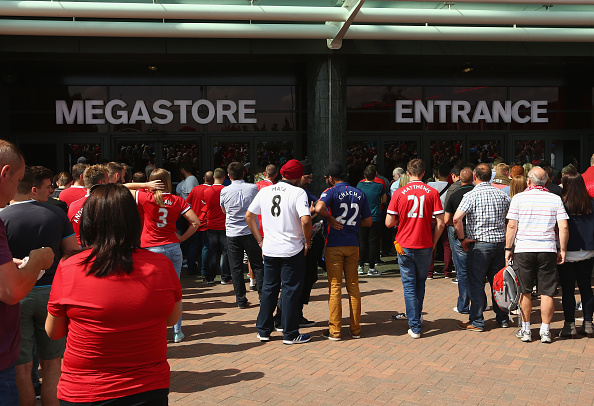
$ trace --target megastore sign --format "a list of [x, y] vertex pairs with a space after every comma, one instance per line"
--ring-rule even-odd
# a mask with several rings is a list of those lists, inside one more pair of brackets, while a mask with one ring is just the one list
[[494, 101], [490, 102], [484, 101], [478, 101], [473, 109], [471, 102], [459, 100], [430, 100], [425, 102], [421, 100], [397, 100], [395, 120], [398, 123], [421, 123], [423, 118], [427, 123], [456, 123], [460, 122], [469, 123], [477, 123], [482, 120], [488, 123], [528, 123], [548, 123], [548, 118], [544, 116], [547, 112], [547, 101], [532, 101], [520, 100], [513, 103], [509, 101]]
[[230, 100], [216, 100], [214, 103], [205, 99], [195, 101], [189, 100], [158, 100], [148, 105], [142, 100], [136, 100], [131, 110], [126, 102], [116, 99], [106, 102], [102, 100], [73, 100], [70, 109], [66, 100], [55, 100], [56, 124], [94, 124], [99, 125], [108, 123], [113, 124], [135, 124], [140, 121], [149, 124], [169, 124], [175, 120], [181, 124], [187, 124], [190, 118], [198, 124], [208, 124], [216, 119], [217, 124], [224, 123], [225, 118], [229, 123], [252, 124], [257, 123], [257, 119], [254, 117], [256, 100], [241, 100], [237, 102]]

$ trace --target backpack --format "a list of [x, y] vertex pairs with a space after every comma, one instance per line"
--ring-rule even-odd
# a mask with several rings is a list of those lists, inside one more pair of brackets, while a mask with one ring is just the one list
[[503, 310], [508, 312], [517, 309], [521, 292], [519, 282], [516, 274], [510, 263], [510, 264], [503, 268], [494, 276], [493, 283], [493, 295], [499, 307]]

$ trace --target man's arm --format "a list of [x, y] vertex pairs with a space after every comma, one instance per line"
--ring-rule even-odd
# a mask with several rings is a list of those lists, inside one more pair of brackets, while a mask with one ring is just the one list
[[380, 199], [381, 204], [385, 204], [387, 200], [387, 195], [385, 192], [381, 197], [381, 201]]
[[305, 238], [304, 253], [306, 256], [310, 247], [310, 246], [312, 234], [312, 225], [311, 216], [309, 215], [305, 215], [300, 217], [303, 233]]
[[447, 212], [445, 212], [444, 217], [444, 221], [446, 225], [453, 225], [453, 217], [451, 213]]
[[398, 224], [398, 220], [396, 215], [388, 213], [386, 216], [385, 223], [386, 227], [389, 228], [396, 226]]
[[61, 246], [63, 254], [64, 253], [68, 253], [72, 251], [78, 250], [80, 248], [76, 239], [76, 235], [71, 235], [71, 236], [64, 238], [61, 242]]
[[557, 264], [564, 264], [566, 255], [569, 233], [568, 228], [568, 224], [567, 220], [558, 220], [557, 223], [559, 231], [560, 251], [559, 249], [557, 260]]
[[360, 225], [362, 227], [371, 227], [373, 223], [372, 217], [370, 216], [366, 218], [364, 218], [362, 219]]
[[435, 216], [435, 218], [437, 223], [434, 231], [433, 240], [433, 250], [435, 250], [438, 241], [445, 227], [444, 214], [442, 213]]
[[28, 263], [20, 269], [15, 263], [10, 261], [0, 266], [0, 301], [7, 304], [12, 305], [16, 304], [30, 292], [34, 285], [41, 270], [51, 267], [54, 260], [54, 254], [52, 249], [47, 247], [30, 251]]
[[462, 240], [461, 244], [464, 250], [468, 252], [470, 248], [469, 248], [468, 244], [475, 241], [465, 238], [464, 232], [463, 219], [466, 215], [465, 212], [458, 209], [454, 214], [453, 220], [453, 224], [455, 228], [456, 232], [457, 239]]
[[253, 213], [248, 210], [245, 215], [246, 222], [249, 228], [256, 240], [259, 246], [262, 247], [263, 239], [258, 226], [257, 215]]
[[514, 243], [517, 232], [518, 221], [510, 219], [508, 221], [506, 233], [506, 240], [505, 249], [506, 247], [505, 256], [506, 262], [512, 261], [513, 257], [513, 252], [511, 249]]
[[329, 225], [333, 228], [337, 230], [341, 230], [344, 226], [332, 216], [328, 211], [325, 202], [319, 199], [315, 207], [315, 213], [327, 221]]

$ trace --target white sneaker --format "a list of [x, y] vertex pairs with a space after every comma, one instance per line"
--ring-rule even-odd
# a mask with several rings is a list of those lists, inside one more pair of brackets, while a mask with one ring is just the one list
[[421, 337], [421, 334], [419, 333], [415, 333], [410, 329], [408, 329], [408, 333], [412, 338], [417, 339]]
[[454, 312], [460, 313], [456, 305], [453, 309]]
[[382, 274], [381, 271], [377, 270], [373, 268], [369, 268], [369, 270], [367, 274], [369, 276], [380, 276]]
[[364, 267], [360, 266], [358, 266], [358, 275], [365, 275], [365, 272]]
[[541, 339], [541, 343], [551, 343], [552, 341], [550, 331], [541, 331], [540, 334]]

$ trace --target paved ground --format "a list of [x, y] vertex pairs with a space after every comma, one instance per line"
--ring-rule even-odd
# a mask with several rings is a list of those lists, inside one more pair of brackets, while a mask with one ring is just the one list
[[[594, 404], [594, 339], [554, 340], [552, 344], [524, 343], [515, 338], [516, 328], [498, 328], [493, 312], [486, 312], [486, 331], [482, 333], [461, 331], [456, 328], [457, 321], [467, 319], [452, 310], [457, 296], [457, 285], [442, 277], [427, 281], [422, 339], [414, 340], [407, 335], [407, 321], [391, 321], [391, 316], [405, 309], [401, 282], [393, 261], [379, 267], [385, 273], [379, 277], [361, 277], [360, 284], [362, 299], [362, 338], [354, 341], [348, 334], [348, 300], [343, 295], [343, 341], [331, 342], [321, 337], [321, 331], [327, 327], [327, 282], [322, 274], [312, 293], [312, 300], [305, 308], [305, 317], [319, 322], [316, 327], [301, 330], [314, 336], [310, 343], [290, 346], [282, 344], [282, 333], [273, 333], [271, 342], [261, 343], [256, 337], [255, 321], [259, 309], [256, 291], [248, 293], [252, 306], [242, 311], [235, 306], [232, 285], [207, 285], [184, 277], [184, 317], [183, 328], [186, 338], [182, 343], [169, 345], [168, 355], [171, 366], [170, 405], [224, 404], [245, 405], [259, 404], [370, 405], [390, 404], [491, 405], [521, 404], [525, 405]], [[560, 298], [556, 298], [556, 312], [552, 326], [554, 334], [563, 326]], [[533, 336], [537, 337], [540, 319], [536, 316], [533, 320]]]

